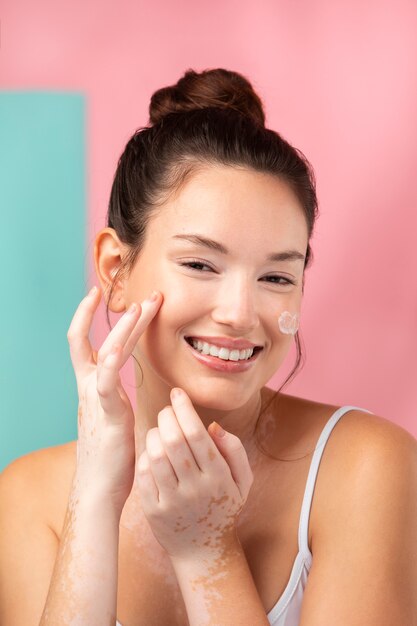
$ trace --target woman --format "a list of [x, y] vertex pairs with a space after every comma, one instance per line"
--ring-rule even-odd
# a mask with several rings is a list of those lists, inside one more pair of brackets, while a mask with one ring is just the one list
[[[1, 480], [0, 622], [6, 626], [121, 624], [125, 626], [267, 626], [371, 626], [416, 624], [417, 536], [417, 442], [405, 430], [359, 407], [327, 405], [273, 391], [265, 385], [282, 364], [295, 338], [299, 365], [301, 353], [298, 331], [305, 270], [311, 260], [310, 241], [318, 211], [313, 173], [304, 155], [266, 127], [262, 104], [249, 82], [237, 73], [219, 69], [197, 73], [190, 70], [174, 86], [157, 90], [150, 102], [150, 125], [132, 135], [119, 162], [111, 193], [107, 225], [95, 238], [94, 261], [101, 288], [85, 297], [76, 310], [67, 335], [79, 393], [78, 441], [22, 456], [4, 471]], [[106, 307], [123, 315], [96, 353], [89, 342], [89, 329], [103, 294]], [[137, 380], [137, 408], [135, 414], [120, 381], [119, 370], [132, 354]]]

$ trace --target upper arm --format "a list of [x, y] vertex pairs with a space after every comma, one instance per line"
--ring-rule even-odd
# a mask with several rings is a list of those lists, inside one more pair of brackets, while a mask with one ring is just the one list
[[59, 542], [56, 535], [46, 522], [45, 510], [45, 500], [42, 495], [45, 485], [40, 484], [38, 466], [39, 453], [35, 452], [24, 456], [12, 462], [0, 475], [0, 623], [9, 626], [38, 626], [45, 605]]
[[339, 458], [328, 469], [334, 487], [326, 501], [321, 502], [320, 523], [315, 533], [312, 564], [303, 600], [300, 626], [393, 626], [409, 626], [417, 624], [417, 441], [403, 429], [384, 420], [361, 428], [338, 448]]

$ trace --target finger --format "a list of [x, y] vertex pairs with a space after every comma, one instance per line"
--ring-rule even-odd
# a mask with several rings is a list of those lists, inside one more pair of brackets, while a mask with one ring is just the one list
[[105, 359], [115, 343], [121, 344], [123, 353], [121, 367], [125, 364], [138, 340], [157, 312], [162, 301], [159, 291], [158, 296], [156, 300], [145, 299], [142, 304], [136, 303], [131, 303], [137, 306], [135, 312], [129, 308], [118, 321], [103, 343], [98, 353], [98, 361]]
[[158, 427], [160, 438], [166, 454], [171, 463], [179, 482], [185, 485], [195, 483], [201, 472], [198, 466], [191, 450], [178, 423], [174, 410], [171, 406], [167, 406], [158, 413]]
[[100, 402], [105, 414], [105, 418], [111, 423], [116, 424], [124, 423], [126, 411], [125, 393], [121, 394], [121, 383], [119, 371], [121, 367], [122, 355], [122, 347], [116, 343], [114, 348], [103, 362], [97, 365], [97, 383], [96, 387]]
[[146, 438], [146, 448], [150, 464], [152, 474], [159, 492], [159, 501], [165, 496], [170, 496], [175, 489], [176, 492], [178, 485], [178, 480], [173, 468], [166, 454], [160, 438], [158, 428], [156, 427], [147, 431]]
[[122, 358], [120, 362], [120, 369], [124, 365], [140, 336], [144, 331], [156, 313], [162, 301], [160, 292], [154, 302], [147, 298], [142, 304], [136, 303], [136, 311], [126, 311], [109, 334], [98, 352], [93, 351], [88, 335], [99, 300], [93, 295], [84, 299], [76, 311], [67, 335], [70, 346], [71, 358], [77, 379], [87, 373], [87, 368], [91, 365], [102, 363], [107, 357], [115, 343], [122, 345]]
[[171, 399], [174, 412], [186, 440], [201, 471], [212, 472], [216, 465], [223, 468], [224, 466], [224, 461], [211, 437], [210, 437], [199, 416], [195, 410], [189, 397], [184, 390], [177, 388], [171, 389]]
[[159, 310], [163, 300], [161, 293], [157, 292], [157, 297], [155, 301], [148, 298], [142, 302], [141, 307], [142, 311], [139, 319], [124, 346], [123, 352], [122, 367], [134, 349], [139, 339]]
[[156, 485], [151, 471], [149, 458], [146, 449], [145, 449], [140, 456], [137, 465], [137, 483], [141, 500], [145, 510], [152, 510], [158, 502], [159, 498], [158, 489]]
[[90, 292], [79, 304], [73, 317], [67, 333], [67, 338], [69, 343], [70, 355], [73, 366], [76, 376], [81, 374], [81, 370], [85, 364], [90, 361], [92, 352], [92, 347], [89, 340], [89, 333], [94, 315], [101, 298], [101, 290], [97, 287], [95, 293]]
[[246, 451], [240, 439], [233, 434], [221, 429], [217, 423], [214, 422], [208, 426], [208, 432], [214, 439], [221, 453], [229, 466], [233, 478], [239, 489], [242, 498], [246, 500], [253, 482], [253, 474], [249, 462]]

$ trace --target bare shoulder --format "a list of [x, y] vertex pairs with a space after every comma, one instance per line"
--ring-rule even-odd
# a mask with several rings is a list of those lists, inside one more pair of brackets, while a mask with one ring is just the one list
[[321, 529], [325, 530], [332, 527], [332, 513], [341, 509], [341, 503], [349, 497], [359, 505], [360, 500], [365, 497], [364, 489], [373, 489], [380, 494], [385, 491], [387, 497], [400, 498], [404, 495], [395, 488], [407, 483], [407, 476], [413, 475], [417, 478], [417, 440], [405, 429], [384, 417], [360, 410], [352, 409], [343, 414], [333, 429], [324, 449], [314, 495], [314, 527], [313, 542], [319, 535]]
[[[407, 457], [415, 457], [417, 450], [417, 441], [407, 430], [384, 417], [358, 409], [351, 409], [343, 414], [333, 429], [327, 442], [323, 455], [326, 459], [326, 465], [331, 466], [332, 472], [338, 468], [343, 459], [356, 460], [360, 458], [361, 452], [369, 458], [370, 453], [381, 454], [400, 454], [405, 452]], [[291, 417], [292, 428], [305, 432], [315, 440], [331, 416], [341, 407], [337, 405], [328, 404], [288, 395], [282, 394], [283, 408], [287, 415]]]
[[[408, 431], [384, 417], [359, 410], [350, 410], [343, 415], [334, 428], [323, 452], [313, 498], [311, 521], [314, 525], [311, 542], [313, 564], [304, 598], [300, 626], [325, 623], [368, 624], [412, 624], [417, 614], [417, 601], [415, 593], [415, 581], [417, 577], [417, 441]], [[351, 606], [355, 606], [355, 618], [352, 622]]]
[[[360, 500], [365, 497], [364, 491], [373, 489], [380, 494], [384, 492], [386, 498], [402, 498], [407, 485], [412, 489], [412, 476], [417, 482], [417, 440], [405, 429], [384, 417], [358, 409], [351, 409], [344, 413], [335, 425], [326, 443], [322, 456], [315, 486], [310, 519], [311, 543], [313, 551], [317, 546], [321, 532], [331, 532], [342, 526], [336, 524], [335, 514], [343, 509], [343, 503], [351, 499], [350, 504], [360, 506]], [[291, 416], [289, 429], [280, 431], [281, 446], [279, 450], [292, 453], [311, 451], [305, 462], [309, 465], [319, 437], [330, 417], [341, 407], [296, 397], [284, 395], [282, 399], [282, 409], [286, 416]], [[417, 500], [416, 494], [408, 494]]]
[[417, 440], [405, 429], [384, 417], [360, 410], [352, 409], [345, 413], [335, 426], [326, 446], [325, 452], [327, 468], [340, 478], [344, 475], [348, 466], [351, 470], [382, 469], [382, 465], [389, 463], [390, 471], [400, 467], [404, 464], [417, 462]]
[[0, 624], [39, 624], [45, 604], [59, 546], [59, 540], [67, 507], [69, 490], [72, 482], [71, 458], [75, 459], [73, 443], [37, 450], [13, 460], [0, 474]]
[[59, 536], [62, 528], [70, 489], [76, 462], [76, 440], [70, 442], [33, 451], [13, 460], [0, 474], [0, 491], [11, 496], [8, 500], [14, 501], [18, 507], [24, 509], [29, 503], [33, 510], [33, 514], [43, 519], [50, 528]]

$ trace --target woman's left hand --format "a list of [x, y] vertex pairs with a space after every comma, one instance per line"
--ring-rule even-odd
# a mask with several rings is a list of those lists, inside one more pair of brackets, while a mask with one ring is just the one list
[[236, 541], [236, 520], [246, 501], [253, 481], [253, 475], [246, 452], [239, 438], [228, 431], [223, 438], [217, 435], [214, 422], [207, 431], [195, 410], [188, 395], [181, 389], [178, 397], [171, 391], [172, 405], [161, 410], [158, 415], [158, 425], [147, 432], [145, 449], [138, 459], [138, 485], [143, 511], [157, 540], [172, 558], [197, 557], [201, 555], [216, 556], [228, 548], [229, 542]]

